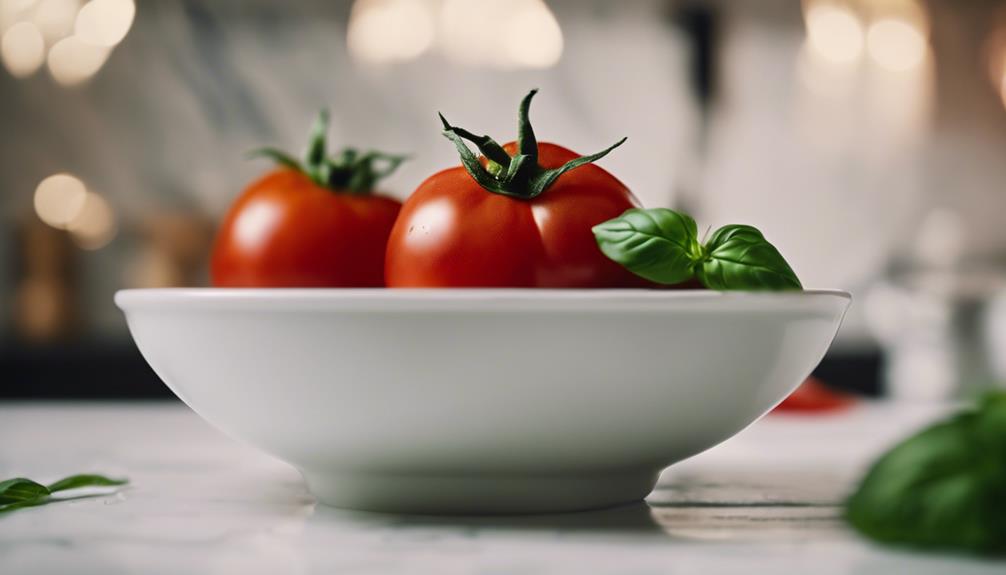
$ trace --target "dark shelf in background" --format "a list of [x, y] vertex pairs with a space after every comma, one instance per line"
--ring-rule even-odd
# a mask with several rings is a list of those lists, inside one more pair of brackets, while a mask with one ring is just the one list
[[[95, 342], [87, 343], [35, 346], [16, 344], [0, 345], [0, 399], [175, 399], [174, 395], [156, 376], [131, 342]], [[879, 376], [882, 364], [879, 352], [835, 352], [828, 355], [814, 373], [831, 386], [869, 396], [880, 396]]]
[[0, 349], [0, 399], [170, 399], [175, 397], [149, 367], [132, 342], [97, 342], [47, 345], [7, 344]]
[[855, 352], [845, 351], [834, 351], [829, 353], [815, 370], [814, 375], [833, 387], [869, 397], [880, 397], [883, 393], [881, 378], [883, 366], [883, 359], [880, 350], [864, 350]]

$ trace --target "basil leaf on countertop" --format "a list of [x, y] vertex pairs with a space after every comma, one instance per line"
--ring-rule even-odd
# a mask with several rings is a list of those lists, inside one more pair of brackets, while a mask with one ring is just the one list
[[43, 485], [29, 479], [23, 478], [14, 478], [0, 482], [0, 505], [15, 503], [36, 499], [40, 497], [44, 497], [50, 495], [50, 490]]
[[99, 475], [89, 474], [80, 474], [67, 477], [46, 486], [26, 478], [14, 478], [0, 482], [0, 513], [26, 507], [37, 506], [59, 501], [50, 497], [57, 492], [88, 487], [101, 487], [120, 486], [128, 483], [127, 479], [114, 479]]
[[60, 491], [85, 487], [119, 486], [128, 483], [128, 480], [122, 479], [114, 479], [99, 475], [89, 474], [80, 474], [67, 477], [49, 485], [48, 488], [52, 493]]
[[796, 275], [777, 249], [765, 239], [761, 232], [752, 226], [742, 225], [727, 225], [716, 231], [705, 246], [706, 257], [696, 271], [699, 279], [707, 288], [719, 290], [799, 290], [803, 287]]
[[977, 408], [966, 411], [926, 429], [896, 446], [873, 465], [847, 503], [846, 515], [851, 524], [863, 534], [881, 542], [927, 548], [938, 548], [994, 555], [1006, 554], [1006, 392], [987, 396]]
[[693, 266], [697, 258], [701, 257], [701, 246], [698, 240], [696, 223], [690, 216], [665, 208], [648, 209], [630, 209], [617, 218], [598, 224], [592, 228], [599, 247], [608, 258], [620, 264], [637, 275], [654, 282], [665, 284], [675, 284], [691, 279], [694, 274]]

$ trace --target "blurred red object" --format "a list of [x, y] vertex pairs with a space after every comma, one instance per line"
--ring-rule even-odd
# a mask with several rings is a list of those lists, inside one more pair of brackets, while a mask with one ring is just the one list
[[774, 409], [773, 413], [781, 412], [790, 413], [813, 413], [844, 410], [856, 402], [856, 398], [852, 395], [831, 389], [820, 380], [814, 377], [808, 377], [796, 390]]

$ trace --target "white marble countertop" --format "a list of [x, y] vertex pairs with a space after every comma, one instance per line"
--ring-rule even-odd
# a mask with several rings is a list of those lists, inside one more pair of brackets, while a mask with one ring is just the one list
[[407, 517], [340, 511], [315, 504], [294, 469], [221, 435], [180, 404], [0, 404], [0, 478], [23, 476], [45, 481], [86, 470], [130, 477], [132, 485], [113, 495], [57, 503], [0, 515], [0, 573], [95, 574], [133, 573], [300, 574], [317, 573], [468, 573], [533, 575], [543, 573], [693, 574], [746, 573], [846, 574], [851, 573], [1005, 573], [1006, 564], [950, 556], [921, 554], [879, 548], [859, 538], [842, 523], [839, 503], [865, 465], [891, 442], [933, 417], [939, 409], [867, 404], [844, 414], [822, 417], [770, 416], [727, 443], [668, 470], [646, 504], [598, 512], [539, 517], [455, 518]]

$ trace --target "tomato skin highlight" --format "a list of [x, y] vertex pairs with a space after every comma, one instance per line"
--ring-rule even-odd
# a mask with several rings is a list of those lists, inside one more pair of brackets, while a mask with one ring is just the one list
[[[389, 238], [385, 266], [385, 279], [388, 287], [487, 287], [566, 288], [641, 287], [649, 284], [604, 256], [598, 248], [591, 227], [638, 206], [638, 201], [622, 183], [604, 169], [588, 163], [565, 173], [538, 197], [528, 200], [514, 198], [486, 191], [460, 166], [444, 170], [427, 178], [406, 201]], [[545, 169], [556, 168], [579, 155], [556, 144], [538, 143], [538, 164]], [[512, 141], [503, 148], [512, 155], [517, 151]]]
[[249, 186], [230, 208], [219, 229], [212, 252], [210, 268], [212, 285], [216, 287], [382, 287], [385, 249], [388, 237], [401, 206], [398, 201], [387, 197], [344, 192], [317, 186], [306, 174], [290, 169], [279, 169], [269, 173]]

